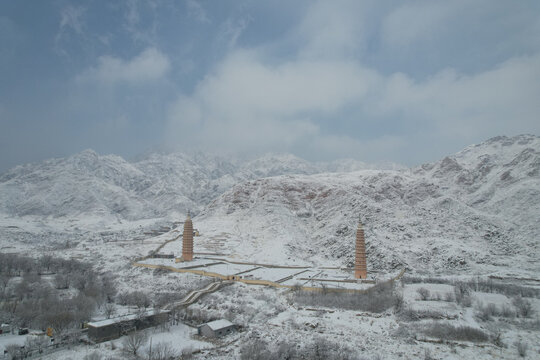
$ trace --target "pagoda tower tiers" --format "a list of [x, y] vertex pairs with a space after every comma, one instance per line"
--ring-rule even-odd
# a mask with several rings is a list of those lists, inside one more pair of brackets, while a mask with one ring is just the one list
[[183, 236], [182, 247], [182, 259], [185, 261], [193, 261], [193, 226], [189, 211], [187, 217], [184, 224]]
[[356, 235], [355, 263], [355, 278], [360, 279], [367, 279], [367, 270], [366, 257], [365, 244], [364, 231], [361, 222], [359, 221], [357, 230]]

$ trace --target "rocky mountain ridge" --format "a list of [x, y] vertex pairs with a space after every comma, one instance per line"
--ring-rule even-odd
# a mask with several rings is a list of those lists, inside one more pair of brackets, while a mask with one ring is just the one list
[[331, 169], [355, 170], [374, 166], [353, 160], [328, 163], [312, 163], [288, 154], [270, 154], [248, 162], [200, 153], [189, 154], [179, 153], [161, 154], [155, 152], [131, 163], [116, 155], [99, 155], [90, 149], [66, 158], [52, 159], [39, 163], [18, 166], [0, 175], [0, 212], [15, 216], [33, 215], [46, 217], [51, 216], [55, 217], [85, 215], [101, 217], [117, 217], [129, 220], [162, 217], [173, 212], [184, 213], [189, 210], [196, 214], [207, 204], [216, 197], [238, 183], [252, 179], [287, 174], [312, 174], [325, 172]]

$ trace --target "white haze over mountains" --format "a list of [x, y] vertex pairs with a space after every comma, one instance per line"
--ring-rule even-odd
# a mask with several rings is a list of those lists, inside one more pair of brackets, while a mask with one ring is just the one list
[[514, 137], [499, 137], [474, 145], [436, 162], [409, 169], [380, 169], [354, 161], [341, 161], [330, 163], [311, 163], [290, 155], [269, 155], [246, 163], [206, 154], [152, 154], [131, 163], [115, 155], [101, 156], [89, 150], [64, 159], [52, 159], [41, 163], [18, 166], [0, 176], [0, 210], [4, 219], [19, 217], [31, 219], [98, 219], [107, 223], [135, 221], [146, 218], [183, 220], [186, 210], [192, 210], [196, 215], [193, 222], [208, 236], [229, 233], [225, 248], [242, 256], [269, 261], [276, 253], [316, 264], [352, 265], [354, 233], [358, 217], [364, 222], [371, 270], [397, 269], [404, 266], [417, 271], [436, 271], [498, 272], [527, 274], [539, 272], [540, 202], [540, 136], [522, 135]]

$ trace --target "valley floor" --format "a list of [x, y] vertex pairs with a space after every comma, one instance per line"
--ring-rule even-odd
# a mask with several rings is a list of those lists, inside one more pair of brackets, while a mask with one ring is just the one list
[[[310, 354], [315, 350], [329, 358], [378, 359], [514, 359], [523, 354], [525, 358], [537, 358], [540, 353], [540, 282], [533, 279], [489, 279], [486, 274], [477, 275], [455, 274], [430, 278], [408, 274], [389, 292], [382, 291], [360, 302], [336, 300], [323, 292], [304, 292], [297, 289], [252, 286], [236, 282], [204, 296], [180, 313], [181, 322], [146, 330], [153, 343], [170, 343], [175, 353], [190, 352], [195, 359], [243, 359], [257, 351], [266, 351], [268, 358], [279, 358], [280, 351]], [[2, 252], [25, 253], [38, 257], [47, 254], [89, 262], [101, 273], [109, 272], [115, 275], [119, 291], [142, 290], [155, 298], [162, 293], [174, 293], [181, 297], [208, 284], [209, 278], [195, 274], [170, 272], [132, 266], [132, 262], [146, 256], [162, 244], [179, 236], [175, 230], [148, 238], [142, 235], [150, 228], [163, 225], [164, 220], [158, 224], [143, 224], [108, 229], [104, 227], [100, 233], [95, 231], [49, 232], [54, 241], [42, 242], [43, 232], [26, 228], [2, 228]], [[40, 357], [44, 359], [107, 359], [130, 358], [123, 350], [123, 338], [95, 345], [79, 345]], [[198, 337], [194, 325], [225, 317], [240, 327], [238, 332], [213, 341]], [[235, 274], [249, 269], [237, 264], [215, 264], [223, 274]], [[290, 271], [263, 269], [268, 279], [281, 280], [290, 276]], [[391, 304], [384, 309], [364, 310], [369, 301]], [[178, 242], [172, 241], [162, 249], [162, 253], [174, 252]], [[533, 295], [519, 293], [524, 289], [532, 289]], [[149, 339], [141, 350], [142, 354], [150, 345]], [[523, 312], [524, 303], [529, 304], [530, 310]]]

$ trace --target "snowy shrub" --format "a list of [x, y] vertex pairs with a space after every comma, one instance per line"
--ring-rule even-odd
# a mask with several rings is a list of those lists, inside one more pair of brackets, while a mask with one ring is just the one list
[[430, 295], [430, 293], [428, 289], [422, 287], [417, 289], [417, 293], [419, 294], [420, 298], [420, 300], [425, 301], [429, 299]]
[[261, 360], [272, 359], [272, 354], [267, 350], [268, 346], [264, 341], [257, 339], [258, 340], [253, 340], [243, 345], [240, 349], [240, 360]]
[[348, 293], [327, 291], [302, 291], [292, 294], [293, 301], [308, 306], [323, 306], [327, 307], [348, 309], [355, 310], [360, 310], [380, 313], [392, 307], [396, 304], [396, 292], [393, 291], [393, 284], [389, 281], [375, 285], [364, 293]]
[[472, 300], [470, 294], [471, 289], [470, 288], [467, 283], [461, 282], [457, 282], [454, 286], [454, 296], [456, 303], [463, 305], [461, 306], [470, 307], [472, 304]]
[[96, 351], [93, 352], [84, 356], [83, 360], [101, 360], [102, 358], [102, 356]]
[[54, 282], [55, 282], [55, 285], [56, 289], [68, 289], [70, 284], [70, 280], [68, 276], [63, 274], [56, 274]]
[[526, 300], [519, 296], [520, 297], [516, 297], [512, 300], [512, 304], [515, 306], [518, 316], [525, 317], [530, 317], [533, 313], [532, 305], [531, 305], [530, 301]]
[[511, 307], [505, 304], [503, 304], [503, 305], [500, 312], [500, 316], [507, 318], [513, 318], [516, 316], [515, 311], [511, 309]]
[[412, 336], [408, 325], [403, 324], [399, 324], [397, 328], [392, 332], [392, 336], [398, 338], [411, 338]]
[[489, 340], [489, 335], [480, 329], [474, 328], [467, 326], [454, 326], [450, 324], [437, 322], [431, 323], [420, 326], [419, 330], [427, 336], [444, 340], [468, 341], [477, 342], [484, 342]]
[[426, 277], [414, 276], [406, 275], [402, 277], [402, 281], [406, 284], [422, 283], [441, 284], [451, 284], [453, 280], [446, 278], [430, 277]]
[[194, 356], [194, 351], [195, 351], [192, 346], [188, 346], [181, 351], [181, 359], [184, 360], [192, 359]]
[[429, 349], [425, 349], [424, 352], [424, 360], [434, 360], [433, 356], [431, 354], [431, 350]]
[[173, 348], [169, 342], [165, 343], [161, 342], [154, 345], [148, 348], [146, 352], [148, 360], [170, 360], [175, 359], [179, 356], [176, 350]]
[[447, 315], [441, 312], [433, 310], [416, 310], [411, 308], [407, 306], [402, 309], [398, 314], [399, 318], [404, 321], [417, 321], [425, 319], [443, 319], [447, 317]]
[[474, 290], [479, 292], [498, 293], [510, 296], [533, 297], [540, 297], [540, 290], [533, 288], [514, 284], [510, 284], [496, 281], [490, 278], [488, 279], [481, 279], [471, 280], [469, 284]]
[[394, 295], [394, 309], [396, 313], [399, 313], [403, 308], [404, 304], [404, 300], [403, 293], [398, 291], [396, 291]]
[[498, 347], [502, 348], [506, 348], [506, 344], [502, 341], [502, 335], [499, 331], [494, 337], [492, 343]]
[[[297, 348], [296, 343], [291, 343], [284, 341], [275, 346], [270, 346], [265, 342], [261, 340], [253, 340], [243, 345], [240, 350], [240, 359], [245, 360], [276, 360], [287, 359], [334, 360], [338, 360], [358, 359], [354, 351], [346, 346], [331, 342], [321, 337], [316, 339], [311, 343], [304, 344], [301, 348]], [[269, 349], [275, 349], [273, 352]]]
[[519, 341], [515, 343], [519, 356], [524, 357], [526, 356], [528, 348], [528, 344], [521, 341]]
[[478, 302], [476, 306], [476, 316], [483, 321], [488, 321], [492, 319], [492, 317], [496, 316], [500, 316], [500, 312], [496, 305], [492, 303], [490, 303], [486, 306], [484, 306], [482, 302]]

